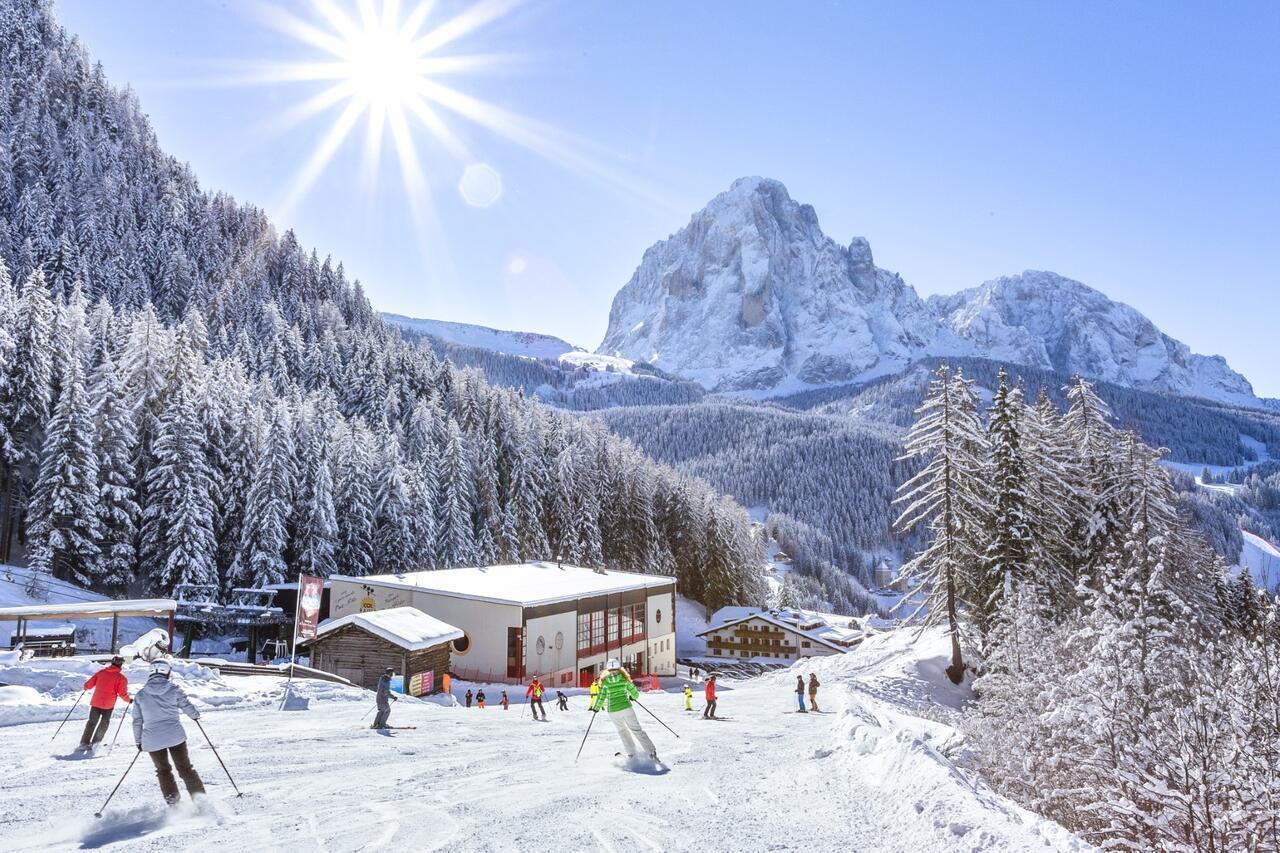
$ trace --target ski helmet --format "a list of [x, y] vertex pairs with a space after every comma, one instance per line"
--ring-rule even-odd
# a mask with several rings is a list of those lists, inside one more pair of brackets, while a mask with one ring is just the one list
[[169, 662], [164, 660], [159, 660], [152, 663], [150, 670], [150, 677], [160, 676], [165, 678], [169, 678], [172, 672], [172, 668]]
[[620, 661], [616, 658], [610, 658], [607, 662], [605, 666], [607, 671], [612, 671], [617, 670], [621, 668]]
[[388, 675], [393, 675], [395, 671], [393, 667], [387, 666], [384, 671]]

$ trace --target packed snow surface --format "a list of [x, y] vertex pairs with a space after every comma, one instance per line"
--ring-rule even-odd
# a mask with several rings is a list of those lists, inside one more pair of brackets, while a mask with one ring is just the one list
[[349, 625], [354, 625], [410, 651], [416, 651], [463, 637], [465, 633], [456, 627], [431, 616], [414, 607], [398, 607], [390, 609], [351, 614], [337, 619], [327, 620], [317, 628], [320, 636]]
[[1242, 530], [1243, 545], [1237, 565], [1250, 571], [1259, 587], [1274, 593], [1280, 592], [1280, 549], [1267, 540], [1251, 532]]
[[528, 606], [551, 603], [581, 596], [667, 586], [673, 583], [672, 579], [654, 575], [617, 571], [601, 571], [565, 564], [561, 565], [543, 561], [531, 561], [525, 563], [366, 576], [352, 579], [364, 583], [394, 584], [449, 595], [462, 595], [490, 601]]
[[[366, 728], [373, 695], [355, 688], [309, 681], [294, 684], [309, 700], [309, 711], [278, 711], [279, 679], [222, 677], [194, 664], [181, 665], [175, 674], [202, 712], [202, 722], [245, 796], [239, 800], [198, 730], [186, 720], [193, 762], [211, 792], [208, 805], [165, 810], [145, 758], [130, 774], [100, 821], [92, 817], [135, 754], [125, 736], [115, 752], [90, 760], [66, 761], [81, 727], [69, 724], [55, 744], [47, 741], [91, 666], [60, 675], [54, 672], [75, 662], [41, 661], [44, 721], [0, 727], [0, 749], [8, 770], [0, 790], [0, 848], [7, 850], [391, 850], [771, 850], [1006, 851], [1091, 849], [1063, 829], [1012, 804], [952, 765], [943, 753], [957, 736], [948, 723], [917, 716], [922, 707], [944, 720], [969, 694], [945, 681], [947, 643], [940, 634], [897, 631], [872, 637], [854, 653], [825, 658], [750, 680], [720, 684], [720, 722], [685, 712], [679, 692], [645, 694], [640, 701], [681, 735], [678, 740], [641, 709], [640, 721], [657, 745], [664, 767], [627, 767], [614, 757], [620, 743], [607, 719], [596, 719], [577, 764], [573, 757], [592, 718], [579, 701], [564, 713], [548, 702], [549, 723], [533, 722], [520, 707], [473, 709], [403, 698], [392, 706], [391, 724], [419, 727], [380, 734]], [[820, 679], [821, 713], [793, 713], [795, 673]], [[16, 674], [24, 684], [37, 676], [29, 669]], [[0, 682], [15, 678], [0, 668]]]

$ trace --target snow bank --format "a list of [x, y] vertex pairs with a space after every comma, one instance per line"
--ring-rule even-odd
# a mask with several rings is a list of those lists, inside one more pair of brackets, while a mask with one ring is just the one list
[[[86, 657], [34, 658], [18, 664], [0, 666], [0, 690], [13, 691], [0, 697], [0, 727], [62, 719], [75, 703], [90, 676], [103, 668], [103, 664]], [[192, 661], [171, 657], [172, 677], [201, 709], [277, 703], [284, 688], [284, 679], [273, 676], [223, 676], [215, 670]], [[291, 691], [308, 699], [367, 700], [367, 690], [333, 683], [301, 679], [292, 681]], [[142, 660], [123, 666], [131, 693], [140, 688], [149, 676], [150, 665]], [[87, 719], [89, 703], [81, 699], [71, 719]]]

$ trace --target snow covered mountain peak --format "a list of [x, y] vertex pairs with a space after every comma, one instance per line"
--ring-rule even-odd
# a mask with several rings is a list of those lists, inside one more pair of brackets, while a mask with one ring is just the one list
[[1131, 306], [1114, 301], [1087, 285], [1052, 272], [1029, 270], [1019, 275], [1001, 277], [953, 295], [929, 297], [928, 305], [950, 331], [973, 346], [975, 355], [1082, 375], [1143, 389], [1245, 404], [1257, 403], [1251, 385], [1219, 356], [1194, 355], [1187, 345], [1164, 334], [1153, 322]]
[[823, 234], [813, 207], [793, 201], [782, 182], [760, 177], [740, 178], [690, 219], [689, 225], [647, 250], [630, 281], [616, 294], [600, 353], [646, 362], [717, 391], [751, 391], [767, 395], [882, 376], [925, 356], [976, 356], [1076, 373], [1142, 389], [1257, 406], [1250, 384], [1217, 356], [1201, 356], [1160, 330], [1141, 313], [1081, 283], [1051, 272], [1035, 271], [998, 278], [957, 294], [921, 300], [899, 275], [876, 267], [868, 240], [856, 236], [844, 248]]
[[597, 352], [622, 356], [672, 370], [715, 390], [774, 389], [849, 381], [874, 370], [895, 369], [922, 353], [936, 326], [923, 301], [896, 275], [874, 267], [868, 242], [859, 238], [846, 249], [822, 234], [814, 208], [794, 202], [781, 182], [754, 177], [740, 179], [692, 217], [687, 227], [647, 250], [633, 277], [614, 298], [607, 334]]

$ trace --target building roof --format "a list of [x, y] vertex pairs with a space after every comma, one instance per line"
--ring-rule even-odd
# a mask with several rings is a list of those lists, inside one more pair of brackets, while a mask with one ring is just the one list
[[831, 624], [831, 616], [810, 611], [790, 609], [776, 609], [772, 610], [755, 607], [727, 606], [713, 614], [709, 627], [696, 636], [704, 636], [723, 628], [755, 619], [759, 619], [780, 628], [802, 636], [835, 651], [844, 652], [863, 638], [865, 632], [856, 627], [844, 627]]
[[461, 629], [437, 619], [414, 607], [398, 607], [389, 609], [355, 613], [336, 619], [327, 620], [318, 627], [316, 640], [320, 639], [336, 630], [349, 625], [363, 629], [408, 651], [417, 651], [462, 638], [465, 634]]
[[414, 589], [437, 594], [527, 607], [572, 600], [602, 594], [671, 586], [675, 583], [674, 578], [629, 572], [605, 571], [541, 561], [532, 561], [527, 563], [450, 569], [357, 577], [337, 577], [333, 579], [380, 586]]
[[65, 619], [102, 618], [114, 616], [158, 616], [176, 612], [176, 602], [169, 599], [147, 599], [115, 601], [110, 600], [53, 604], [30, 605], [0, 608], [0, 621], [12, 621], [18, 619]]

